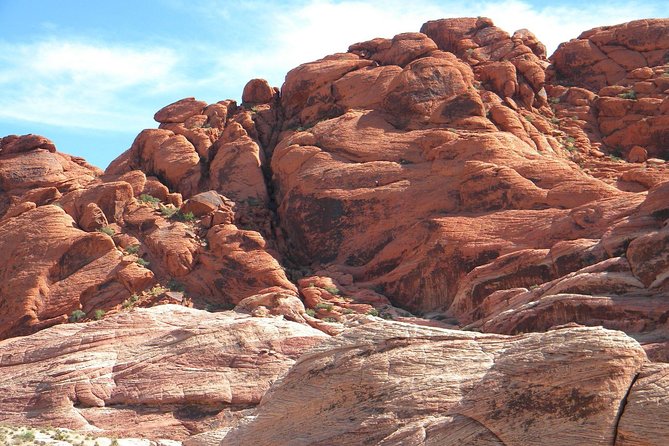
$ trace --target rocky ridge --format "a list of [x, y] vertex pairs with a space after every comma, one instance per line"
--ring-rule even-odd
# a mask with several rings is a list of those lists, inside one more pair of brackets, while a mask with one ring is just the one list
[[[667, 360], [669, 169], [666, 164], [669, 128], [669, 20], [645, 20], [591, 30], [564, 44], [548, 59], [543, 45], [526, 29], [509, 34], [480, 17], [426, 22], [419, 32], [354, 44], [348, 50], [292, 69], [280, 90], [257, 78], [246, 85], [240, 105], [230, 99], [209, 105], [190, 97], [166, 106], [154, 115], [160, 128], [141, 131], [131, 147], [103, 172], [77, 158], [60, 153], [48, 139], [35, 135], [7, 136], [0, 141], [0, 283], [0, 363], [9, 397], [0, 399], [0, 422], [59, 426], [157, 438], [159, 431], [177, 439], [223, 427], [192, 442], [286, 444], [352, 444], [524, 444], [540, 435], [559, 444], [653, 444], [667, 433], [643, 417], [644, 410], [666, 411], [665, 366]], [[311, 403], [323, 429], [296, 437], [294, 423]], [[139, 419], [135, 426], [105, 424], [104, 419], [124, 420]], [[454, 370], [456, 383], [440, 382], [443, 369]], [[173, 367], [151, 367], [148, 358], [174, 363]], [[414, 393], [422, 395], [412, 406], [401, 399]], [[544, 376], [540, 370], [564, 370], [564, 375]], [[418, 383], [415, 370], [433, 369]], [[62, 374], [48, 375], [54, 364], [62, 364]], [[517, 377], [539, 375], [533, 385]], [[190, 342], [199, 346], [196, 354], [187, 354]], [[102, 321], [61, 325], [91, 319]]]

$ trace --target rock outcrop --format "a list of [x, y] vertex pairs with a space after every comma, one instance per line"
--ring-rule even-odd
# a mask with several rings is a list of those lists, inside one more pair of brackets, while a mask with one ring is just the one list
[[[662, 385], [668, 368], [646, 364], [643, 349], [622, 333], [593, 328], [562, 328], [543, 333], [512, 337], [476, 334], [391, 323], [364, 325], [326, 342], [303, 356], [287, 374], [271, 388], [260, 403], [257, 413], [229, 431], [220, 445], [260, 444], [269, 445], [361, 444], [396, 445], [525, 445], [530, 444], [565, 445], [657, 444], [651, 442], [667, 433], [657, 424], [643, 423], [646, 416], [639, 411], [644, 404], [651, 404], [655, 415], [667, 411], [666, 389]], [[304, 428], [304, 413], [309, 413], [312, 428]]]
[[304, 325], [273, 318], [255, 318], [230, 312], [211, 313], [170, 304], [116, 315], [101, 321], [52, 327], [30, 336], [0, 341], [0, 387], [4, 390], [0, 402], [0, 423], [27, 424], [34, 426], [57, 426], [88, 432], [104, 432], [115, 435], [181, 439], [216, 426], [222, 427], [247, 414], [256, 406], [273, 381], [286, 372], [303, 352], [323, 340], [327, 335]]
[[[9, 397], [0, 397], [0, 420], [17, 425], [36, 423], [154, 437], [160, 431], [180, 439], [199, 432], [191, 444], [285, 444], [489, 444], [525, 444], [541, 436], [543, 444], [646, 444], [669, 436], [664, 426], [642, 418], [645, 406], [666, 413], [665, 366], [647, 361], [669, 362], [669, 231], [669, 62], [668, 19], [652, 19], [587, 31], [548, 58], [544, 47], [528, 29], [509, 34], [483, 17], [429, 21], [417, 32], [352, 44], [346, 53], [333, 54], [290, 70], [280, 90], [257, 78], [245, 86], [240, 104], [230, 99], [211, 104], [187, 97], [156, 112], [157, 129], [142, 130], [131, 146], [103, 172], [76, 158], [58, 152], [52, 142], [38, 135], [8, 136], [0, 140], [0, 265], [0, 366]], [[324, 428], [296, 435], [305, 410]], [[139, 422], [126, 429], [106, 420], [126, 420], [137, 412]], [[321, 345], [289, 368], [308, 347]], [[228, 427], [208, 437], [212, 425]], [[155, 357], [171, 366], [156, 367]]]

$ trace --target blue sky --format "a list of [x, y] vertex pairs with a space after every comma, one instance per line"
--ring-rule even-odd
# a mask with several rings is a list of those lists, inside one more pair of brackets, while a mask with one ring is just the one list
[[522, 0], [465, 2], [429, 0], [343, 1], [327, 0], [309, 1], [133, 0], [92, 1], [88, 0], [0, 0], [0, 135], [38, 133], [53, 139], [60, 151], [84, 157], [91, 163], [103, 168], [130, 145], [139, 130], [157, 127], [151, 116], [163, 106], [184, 97], [194, 96], [209, 103], [229, 98], [239, 100], [243, 86], [251, 78], [262, 77], [279, 87], [287, 71], [297, 65], [335, 52], [346, 51], [349, 44], [377, 37], [391, 37], [399, 32], [418, 31], [423, 22], [443, 17], [488, 16], [508, 32], [525, 27], [536, 33], [551, 51], [562, 41], [572, 38], [589, 28], [647, 17], [666, 16], [666, 0], [628, 1], [569, 1], [557, 2]]

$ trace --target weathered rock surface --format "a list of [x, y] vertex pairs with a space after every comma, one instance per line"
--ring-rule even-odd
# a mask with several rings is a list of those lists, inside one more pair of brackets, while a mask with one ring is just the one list
[[[339, 376], [346, 414], [329, 392], [317, 400], [284, 397], [282, 383], [268, 396], [256, 419], [233, 429], [225, 441], [258, 440], [269, 432], [263, 423], [295, 423], [306, 408], [322, 417], [323, 434], [308, 432], [297, 440], [310, 444], [369, 441], [374, 444], [526, 444], [539, 435], [559, 444], [650, 444], [665, 433], [661, 424], [647, 423], [638, 414], [650, 403], [661, 413], [665, 399], [662, 366], [639, 365], [646, 360], [636, 341], [601, 329], [551, 329], [573, 323], [623, 331], [640, 343], [651, 361], [669, 362], [669, 267], [668, 64], [667, 19], [645, 20], [587, 31], [546, 58], [545, 48], [528, 29], [510, 35], [483, 17], [429, 21], [417, 32], [352, 44], [346, 51], [291, 69], [281, 90], [255, 78], [245, 86], [241, 105], [230, 99], [210, 104], [186, 97], [155, 113], [160, 128], [141, 131], [131, 146], [103, 172], [74, 157], [59, 153], [51, 141], [35, 134], [0, 139], [0, 253], [0, 340], [25, 335], [64, 322], [106, 318], [96, 325], [52, 327], [46, 333], [67, 333], [73, 355], [94, 330], [125, 340], [139, 319], [182, 318], [179, 334], [202, 324], [225, 323], [251, 336], [271, 331], [271, 343], [290, 338], [283, 326], [336, 336], [324, 350], [304, 358], [288, 376], [312, 378], [349, 368], [350, 350], [369, 360], [371, 394], [352, 381], [366, 382], [358, 372]], [[163, 372], [149, 367], [142, 379], [155, 375], [163, 396], [144, 401], [127, 387], [117, 406], [112, 387], [63, 399], [40, 399], [36, 412], [79, 428], [107, 425], [89, 403], [101, 400], [124, 418], [137, 409], [143, 418], [133, 431], [151, 436], [165, 426], [179, 438], [205, 430], [203, 420], [223, 420], [232, 429], [242, 412], [197, 387], [193, 409], [188, 394], [170, 388]], [[439, 348], [472, 363], [466, 379], [448, 384], [442, 396], [438, 365], [453, 360]], [[485, 331], [496, 335], [445, 332], [393, 324], [354, 329], [378, 316], [420, 326]], [[216, 311], [226, 309], [253, 316], [218, 316], [177, 307], [126, 313], [127, 309], [171, 303]], [[47, 342], [45, 333], [4, 341], [13, 356]], [[296, 352], [254, 392], [252, 406], [300, 353]], [[400, 362], [392, 332], [421, 364]], [[111, 356], [143, 351], [141, 336]], [[219, 357], [208, 357], [213, 375], [230, 372]], [[15, 406], [13, 417], [26, 424], [30, 412]], [[53, 382], [44, 367], [30, 382]], [[250, 373], [264, 362], [253, 359], [239, 365]], [[332, 372], [313, 365], [334, 355]], [[593, 357], [585, 355], [585, 342], [603, 347]], [[227, 431], [192, 439], [206, 445]], [[405, 378], [431, 368], [424, 381]], [[524, 381], [517, 377], [526, 372], [545, 381]], [[215, 411], [203, 401], [211, 396], [219, 407]], [[11, 395], [24, 395], [15, 384], [10, 385]], [[157, 325], [149, 321], [139, 334]]]
[[[507, 337], [417, 327], [399, 323], [379, 323], [360, 326], [323, 343], [302, 357], [288, 373], [268, 391], [254, 415], [227, 433], [220, 445], [263, 444], [267, 445], [366, 444], [393, 445], [459, 445], [463, 444], [524, 445], [537, 443], [549, 445], [609, 445], [624, 438], [663, 438], [667, 430], [658, 423], [640, 426], [643, 415], [633, 409], [651, 401], [658, 416], [668, 409], [666, 397], [652, 399], [667, 393], [660, 383], [666, 373], [649, 366], [639, 345], [622, 333], [594, 328], [561, 328], [541, 334]], [[305, 429], [303, 417], [306, 412], [317, 429]], [[630, 433], [619, 434], [619, 421]]]
[[307, 326], [274, 318], [254, 318], [229, 312], [216, 314], [170, 305], [121, 313], [102, 321], [57, 326], [30, 336], [0, 341], [0, 387], [4, 390], [0, 402], [0, 423], [39, 426], [56, 426], [116, 435], [179, 439], [215, 426], [222, 427], [245, 414], [257, 404], [271, 383], [284, 373], [305, 350], [322, 341], [326, 335]]

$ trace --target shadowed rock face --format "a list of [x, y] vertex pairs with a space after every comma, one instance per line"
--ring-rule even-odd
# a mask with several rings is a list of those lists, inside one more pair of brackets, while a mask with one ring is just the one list
[[[152, 436], [163, 428], [180, 438], [205, 430], [202, 419], [229, 426], [228, 444], [262, 443], [269, 422], [288, 432], [299, 411], [313, 404], [327, 429], [300, 437], [301, 444], [334, 444], [332, 440], [376, 444], [524, 444], [542, 433], [557, 444], [612, 444], [641, 444], [664, 428], [618, 412], [622, 404], [664, 404], [663, 367], [648, 366], [638, 344], [621, 334], [598, 329], [551, 330], [555, 326], [574, 323], [620, 330], [635, 338], [653, 361], [669, 361], [667, 324], [669, 183], [667, 121], [669, 109], [668, 19], [653, 19], [591, 30], [562, 45], [548, 60], [543, 46], [528, 29], [507, 34], [486, 18], [430, 20], [417, 32], [352, 44], [347, 53], [334, 54], [290, 70], [280, 90], [257, 78], [245, 86], [241, 105], [230, 99], [212, 105], [187, 97], [156, 112], [157, 129], [142, 130], [131, 146], [103, 172], [78, 158], [59, 153], [49, 140], [38, 135], [10, 136], [0, 139], [0, 253], [0, 344], [15, 376], [34, 376], [26, 394], [11, 385], [12, 397], [34, 406], [40, 418], [83, 429], [90, 425], [114, 431], [101, 417], [142, 412], [135, 432]], [[230, 387], [241, 386], [243, 398], [212, 396], [197, 386], [191, 399], [188, 373], [172, 382], [154, 367], [146, 371], [147, 400], [105, 387], [81, 391], [57, 380], [66, 397], [42, 389], [48, 361], [71, 361], [45, 353], [42, 345], [60, 332], [76, 346], [98, 332], [121, 338], [138, 365], [148, 350], [169, 358], [171, 343], [143, 344], [164, 317], [177, 325], [224, 324], [226, 333], [280, 344], [296, 330], [311, 330], [309, 339], [342, 334], [321, 351], [301, 361], [260, 407], [257, 419], [234, 428], [237, 418], [248, 415], [273, 380], [284, 374], [310, 341], [264, 376], [254, 359], [239, 366], [254, 375], [224, 375]], [[292, 400], [281, 395], [293, 376], [308, 380], [321, 375], [321, 363], [331, 356], [347, 402], [313, 398], [309, 390]], [[432, 350], [436, 358], [450, 352], [473, 364], [462, 382], [448, 384], [448, 397], [429, 392], [440, 387], [437, 368], [448, 366], [416, 352]], [[356, 367], [335, 352], [359, 350], [367, 370], [392, 371], [368, 384], [384, 389], [373, 395], [353, 385]], [[531, 332], [546, 333], [514, 338], [426, 330], [395, 324], [353, 329], [373, 316], [422, 325], [514, 335]], [[419, 356], [425, 382], [409, 380], [418, 370], [361, 341], [368, 336], [392, 353], [398, 347], [390, 334], [397, 330], [412, 357]], [[577, 387], [543, 384], [541, 390], [513, 377], [543, 368], [561, 370]], [[28, 409], [7, 409], [6, 422], [29, 423]], [[258, 317], [219, 316], [182, 307], [212, 310], [231, 309]], [[200, 358], [177, 355], [178, 368], [201, 368]], [[580, 336], [604, 348], [588, 359]], [[54, 325], [104, 318], [103, 322], [56, 327], [16, 340]], [[23, 351], [45, 366], [27, 372]], [[632, 364], [613, 353], [609, 341], [635, 358]], [[205, 355], [216, 375], [228, 363]], [[397, 369], [399, 393], [383, 387], [394, 378]], [[140, 311], [130, 309], [168, 303], [181, 305]], [[426, 395], [413, 405], [399, 396]], [[295, 415], [277, 415], [294, 403]], [[624, 395], [639, 385], [638, 399]], [[553, 344], [566, 346], [559, 352], [548, 352]]]

